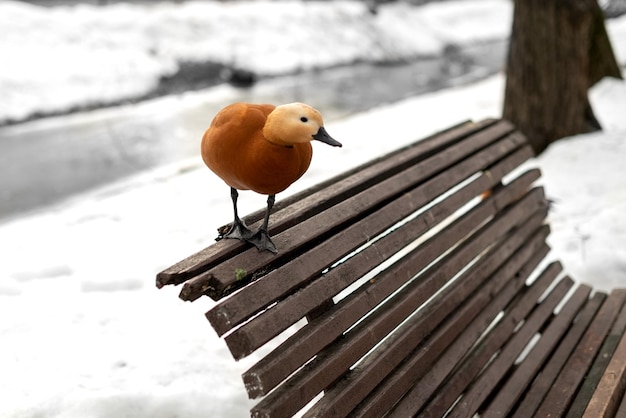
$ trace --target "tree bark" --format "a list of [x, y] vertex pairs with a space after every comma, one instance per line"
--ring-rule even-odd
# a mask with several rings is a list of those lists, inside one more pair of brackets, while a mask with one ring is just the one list
[[515, 0], [513, 25], [509, 48], [503, 117], [516, 124], [520, 130], [526, 134], [536, 154], [540, 153], [554, 140], [600, 128], [589, 103], [587, 94], [589, 87], [605, 76], [621, 77], [621, 72], [613, 53], [604, 24], [604, 16], [596, 0]]

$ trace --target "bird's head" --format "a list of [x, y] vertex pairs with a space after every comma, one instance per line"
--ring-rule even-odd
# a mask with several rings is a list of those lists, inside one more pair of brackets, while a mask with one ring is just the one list
[[325, 130], [320, 112], [308, 105], [301, 103], [291, 103], [278, 106], [268, 115], [263, 131], [264, 137], [269, 141], [276, 144], [286, 146], [291, 146], [298, 143], [305, 143], [314, 140], [318, 140], [332, 146], [336, 146], [340, 147], [343, 145], [331, 137]]

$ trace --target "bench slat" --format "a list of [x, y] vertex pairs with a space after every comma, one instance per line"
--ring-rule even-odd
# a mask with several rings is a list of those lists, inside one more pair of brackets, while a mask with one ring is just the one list
[[619, 407], [615, 416], [617, 418], [626, 418], [626, 396], [624, 396]]
[[542, 334], [540, 339], [524, 359], [504, 385], [500, 387], [495, 398], [481, 415], [485, 418], [493, 418], [507, 416], [521, 397], [526, 389], [538, 373], [550, 354], [558, 344], [576, 316], [586, 303], [591, 291], [590, 286], [580, 285], [559, 313]]
[[[269, 354], [243, 375], [246, 386], [256, 387], [260, 394], [272, 388], [312, 356], [318, 348], [312, 347], [319, 342], [322, 336], [317, 333], [325, 327], [330, 328], [343, 318], [333, 315], [329, 315], [325, 318], [321, 318], [318, 322], [322, 322], [319, 328], [308, 327], [301, 330], [298, 335], [293, 336], [280, 347]], [[490, 274], [518, 249], [520, 251], [500, 269], [499, 274], [501, 278], [511, 277], [515, 271], [521, 267], [520, 263], [528, 259], [533, 252], [537, 251], [547, 235], [547, 227], [541, 228], [534, 239], [530, 239], [531, 232], [540, 225], [545, 213], [532, 216], [528, 222], [528, 229], [517, 229], [502, 243], [500, 252], [491, 251], [479, 264], [484, 274]], [[353, 323], [353, 319], [338, 329], [334, 335], [340, 335], [341, 331]], [[258, 396], [258, 392], [252, 392], [251, 397]], [[521, 250], [520, 247], [524, 242], [528, 243]], [[288, 351], [285, 347], [291, 347]], [[294, 357], [300, 360], [293, 360]], [[511, 265], [514, 270], [510, 270]]]
[[[491, 273], [483, 271], [484, 263], [481, 263], [441, 293], [423, 311], [396, 330], [386, 343], [379, 346], [370, 354], [338, 384], [327, 390], [323, 399], [316, 404], [305, 416], [345, 415], [355, 407], [360, 406], [357, 416], [367, 416], [373, 412], [372, 399], [363, 401], [371, 391], [405, 359], [414, 352], [410, 360], [412, 372], [410, 378], [403, 369], [395, 371], [385, 383], [384, 387], [391, 389], [389, 380], [396, 381], [403, 378], [416, 379], [425, 373], [445, 347], [450, 344], [491, 301], [497, 290], [505, 285], [504, 278], [517, 283], [520, 288], [523, 284], [522, 276], [513, 276], [516, 270], [502, 276], [491, 276], [485, 284], [485, 274]], [[424, 341], [425, 336], [438, 325], [436, 318], [444, 319], [450, 316], [445, 322]], [[388, 391], [385, 395], [387, 401], [392, 394]], [[473, 294], [478, 287], [484, 291]], [[386, 402], [387, 411], [389, 405], [395, 402]], [[380, 416], [380, 410], [373, 414]], [[425, 327], [425, 332], [419, 329]]]
[[[395, 224], [398, 219], [410, 215], [417, 208], [428, 203], [427, 196], [446, 193], [458, 180], [438, 176], [412, 190], [407, 192], [392, 202], [310, 250], [305, 257], [298, 257], [247, 286], [234, 298], [227, 299], [207, 313], [207, 317], [220, 336], [235, 326], [271, 304], [279, 297], [289, 293], [292, 289], [308, 283], [327, 267]], [[450, 204], [437, 204], [438, 217], [445, 217], [485, 190], [492, 187], [501, 180], [503, 171], [511, 170], [529, 158], [531, 150], [524, 148], [491, 167], [494, 174], [483, 174], [445, 200]], [[419, 234], [419, 230], [439, 222], [434, 219], [414, 231], [413, 238]], [[526, 180], [534, 181], [538, 175], [538, 171], [533, 171]], [[519, 195], [525, 190], [519, 187]]]
[[513, 366], [515, 361], [533, 337], [550, 317], [556, 307], [564, 297], [574, 282], [568, 277], [561, 281], [557, 287], [553, 289], [547, 298], [540, 303], [536, 307], [526, 319], [520, 329], [516, 331], [497, 356], [481, 374], [452, 410], [452, 416], [471, 415], [476, 412], [494, 389], [499, 384], [506, 374]]
[[[337, 378], [375, 345], [381, 339], [454, 275], [456, 271], [446, 272], [444, 263], [433, 278], [428, 277], [423, 281], [414, 281], [412, 286], [404, 288], [402, 299], [405, 303], [395, 302], [384, 306], [350, 332], [350, 345], [344, 346], [339, 342], [320, 354], [284, 384], [266, 397], [254, 410], [258, 411], [263, 410], [270, 416], [280, 416], [298, 411], [287, 408], [301, 407]], [[381, 273], [382, 277], [373, 278], [367, 287], [367, 292], [362, 292], [349, 298], [342, 304], [329, 311], [329, 315], [332, 319], [328, 330], [319, 326], [314, 328], [319, 337], [305, 346], [309, 349], [332, 337], [332, 332], [344, 332], [336, 326], [343, 320], [337, 310], [343, 309], [345, 316], [351, 320], [345, 325], [349, 326], [359, 320], [362, 316], [437, 257], [441, 252], [440, 248], [450, 248], [459, 237], [467, 235], [493, 214], [493, 208], [488, 199], [444, 230], [440, 231], [431, 241], [420, 247]], [[542, 189], [536, 189], [498, 219], [501, 224], [514, 223], [507, 228], [500, 225], [494, 226], [493, 230], [512, 228], [526, 216], [534, 212], [533, 208], [543, 201]], [[296, 405], [294, 400], [307, 401], [301, 405]], [[380, 294], [379, 288], [387, 289]], [[289, 348], [294, 347], [294, 343], [290, 342]], [[398, 283], [391, 286], [387, 283]]]
[[[401, 401], [400, 405], [392, 416], [410, 416], [414, 410], [420, 409], [453, 368], [483, 333], [501, 310], [505, 308], [524, 285], [525, 280], [549, 251], [544, 241], [547, 234], [547, 227], [543, 227], [531, 238], [526, 236], [525, 227], [515, 231], [503, 242], [495, 245], [507, 254], [502, 259], [499, 251], [493, 251], [475, 267], [475, 272], [483, 272], [491, 277], [467, 303], [469, 306], [482, 305], [487, 300], [488, 304], [470, 325], [460, 330], [461, 334], [450, 346], [447, 351], [432, 353], [432, 341], [436, 341], [460, 320], [459, 316], [466, 313], [461, 310], [436, 332], [419, 352], [400, 368], [360, 406], [355, 415], [367, 417], [381, 416], [409, 390], [408, 394]], [[429, 355], [443, 355], [436, 361], [430, 361]], [[533, 229], [536, 221], [528, 220], [529, 229]], [[525, 244], [520, 248], [519, 238], [524, 239]]]
[[626, 330], [626, 309], [622, 309], [622, 311], [615, 322], [610, 332], [606, 338], [596, 358], [579, 391], [568, 412], [567, 417], [578, 417], [582, 416], [590, 402], [600, 382], [604, 377], [607, 367], [612, 359], [620, 341]]
[[[311, 213], [311, 206], [317, 206], [318, 201], [326, 195], [328, 200], [338, 201], [337, 197], [345, 195], [349, 189], [352, 196], [370, 186], [374, 181], [389, 177], [420, 161], [452, 144], [488, 128], [492, 130], [490, 135], [503, 136], [513, 131], [514, 127], [507, 121], [491, 119], [486, 119], [478, 122], [466, 121], [431, 135], [423, 139], [393, 151], [348, 170], [334, 177], [279, 201], [275, 205], [276, 213], [285, 210], [285, 214], [296, 218], [294, 224], [316, 212]], [[264, 207], [243, 218], [248, 225], [262, 220], [265, 214]], [[368, 179], [363, 184], [362, 179]]]
[[[375, 278], [369, 287], [368, 292], [344, 301], [326, 316], [330, 320], [321, 319], [302, 330], [283, 344], [289, 348], [278, 348], [250, 370], [243, 375], [251, 397], [266, 393], [270, 389], [313, 356], [326, 345], [339, 336], [373, 307], [390, 295], [422, 268], [428, 265], [436, 254], [435, 248], [450, 245], [459, 233], [458, 230], [468, 221], [459, 220], [416, 251], [410, 258], [406, 258], [387, 270], [383, 278]], [[497, 238], [493, 231], [509, 222], [521, 214], [529, 216], [535, 211], [529, 208], [542, 201], [541, 189], [537, 189], [517, 205], [515, 209], [509, 212], [508, 217], [504, 216], [483, 235], [481, 248], [494, 242]], [[488, 211], [481, 217], [473, 220], [465, 229], [471, 229], [479, 225], [486, 216], [490, 216], [490, 200], [482, 204], [483, 211]], [[347, 276], [341, 274], [341, 265], [330, 271], [325, 278], [318, 280], [321, 284], [314, 286], [323, 286], [326, 279], [335, 276], [339, 279]], [[357, 277], [367, 273], [368, 269], [357, 270], [364, 265], [360, 262], [349, 269], [350, 273]], [[543, 213], [534, 220], [538, 224], [545, 215], [545, 207]], [[494, 196], [505, 195], [509, 190], [505, 188]], [[428, 294], [424, 292], [416, 300], [423, 300]], [[429, 285], [431, 294], [433, 285], [426, 281], [423, 286]], [[405, 270], [410, 263], [414, 266], [410, 270]], [[472, 220], [467, 213], [465, 220]], [[410, 231], [410, 223], [404, 227]], [[379, 261], [384, 260], [386, 255], [382, 255]], [[465, 256], [466, 260], [472, 256]], [[517, 221], [522, 221], [523, 217]]]
[[[457, 416], [573, 416], [626, 418], [626, 289], [613, 291], [609, 296], [583, 285], [573, 289], [574, 280], [561, 276], [562, 266], [557, 262], [547, 264], [549, 226], [544, 223], [549, 210], [542, 187], [532, 187], [541, 176], [538, 169], [517, 170], [533, 153], [524, 136], [508, 121], [486, 120], [478, 123], [466, 122], [368, 162], [282, 200], [274, 205], [269, 232], [281, 251], [277, 254], [262, 252], [239, 240], [222, 240], [157, 274], [157, 287], [182, 284], [179, 298], [192, 302], [206, 295], [215, 301], [205, 315], [237, 361], [268, 344], [260, 360], [242, 375], [249, 398], [264, 398], [250, 410], [253, 417], [284, 417], [300, 412], [304, 417]], [[258, 227], [265, 213], [263, 208], [243, 218], [251, 228]]]
[[[281, 206], [277, 204], [276, 220], [273, 220], [270, 230], [272, 236], [324, 210], [328, 206], [344, 200], [398, 173], [415, 164], [420, 164], [429, 157], [456, 143], [463, 141], [470, 135], [484, 134], [484, 140], [492, 140], [506, 136], [513, 132], [514, 128], [509, 122], [503, 121], [486, 120], [478, 123], [468, 123], [452, 129], [447, 130], [390, 153], [380, 158], [348, 171], [349, 175], [343, 174], [325, 182], [326, 187], [313, 194], [308, 191], [301, 192], [302, 197], [286, 198], [286, 202], [293, 201], [283, 212]], [[255, 219], [250, 219], [250, 225], [254, 220], [260, 221], [266, 212], [263, 208], [253, 214]]]
[[574, 350], [580, 339], [591, 323], [606, 298], [605, 294], [597, 291], [593, 296], [585, 305], [575, 322], [559, 345], [557, 349], [551, 356], [549, 360], [523, 397], [521, 402], [514, 412], [514, 417], [519, 418], [525, 418], [534, 416], [537, 409], [545, 397], [547, 392], [554, 382], [570, 355]]
[[[333, 243], [344, 238], [342, 233], [310, 251], [306, 258], [307, 266], [301, 263], [299, 258], [250, 285], [239, 294], [236, 299], [228, 299], [207, 313], [208, 318], [219, 334], [226, 332], [232, 326], [257, 312], [274, 301], [274, 298], [264, 299], [270, 295], [284, 293], [284, 286], [294, 287], [297, 283], [306, 282], [314, 277], [314, 273], [318, 274], [327, 263], [328, 257], [336, 258], [341, 252], [335, 249]], [[303, 317], [316, 307], [337, 294], [354, 281], [359, 276], [355, 274], [348, 276], [333, 272], [331, 276], [337, 280], [331, 283], [331, 277], [325, 277], [285, 299], [281, 303], [229, 335], [226, 341], [234, 355], [239, 356], [251, 352]], [[450, 196], [414, 220], [410, 225], [384, 237], [371, 248], [364, 250], [360, 257], [364, 260], [360, 267], [360, 271], [367, 271], [380, 263], [408, 244], [425, 231], [443, 220], [485, 189], [487, 175], [483, 175]], [[405, 215], [403, 207], [395, 203], [399, 203], [414, 211], [415, 194], [408, 192], [398, 200], [354, 225], [357, 234], [367, 233], [378, 221], [379, 216], [385, 220], [398, 214]], [[494, 201], [497, 207], [504, 205], [523, 193], [537, 176], [539, 172], [532, 171], [517, 179], [506, 191], [494, 194]], [[525, 152], [516, 153], [518, 163], [524, 160]], [[282, 286], [280, 291], [266, 289], [272, 284]], [[349, 235], [348, 242], [354, 241], [353, 235]], [[312, 266], [311, 273], [307, 273], [307, 267]], [[393, 223], [386, 222], [385, 227], [389, 227]], [[305, 275], [308, 280], [301, 279], [301, 275]], [[238, 345], [247, 349], [237, 349]], [[352, 226], [345, 231], [353, 230]]]
[[[599, 383], [592, 396], [583, 416], [585, 418], [596, 418], [613, 417], [617, 412], [617, 410], [626, 390], [626, 335], [622, 334], [619, 343], [613, 352], [611, 353], [610, 362], [606, 368]], [[620, 324], [619, 328], [623, 334], [623, 319], [626, 318], [626, 309], [623, 309], [620, 315]], [[612, 340], [616, 335], [617, 329], [608, 337]], [[608, 345], [614, 345], [611, 340]]]
[[[383, 238], [359, 255], [364, 261], [351, 275], [339, 273], [348, 267], [339, 267], [338, 272], [328, 273], [304, 288], [281, 301], [280, 305], [269, 310], [259, 317], [236, 330], [225, 339], [232, 352], [251, 352], [300, 319], [325, 301], [335, 296], [360, 277], [413, 241], [432, 226], [441, 222], [485, 189], [484, 182], [474, 181], [413, 221], [409, 225], [399, 229]], [[376, 224], [377, 218], [392, 219], [391, 223], [386, 224], [385, 229], [393, 225], [393, 215], [399, 210], [398, 205], [393, 204], [354, 225], [358, 234], [367, 234], [371, 226]], [[298, 277], [302, 264], [297, 262], [291, 263], [287, 268], [268, 274], [267, 278], [284, 281], [288, 278]], [[324, 254], [337, 257], [329, 248], [335, 240], [342, 240], [343, 236], [327, 241], [328, 245], [322, 244], [315, 249], [324, 250], [314, 259], [324, 263]], [[415, 197], [411, 192], [395, 202], [404, 202], [410, 207]], [[254, 313], [253, 308], [247, 309], [242, 305], [241, 310]], [[324, 266], [317, 265], [315, 270], [318, 274]], [[248, 350], [236, 349], [237, 346], [247, 346]], [[238, 313], [234, 308], [230, 308], [234, 315]], [[239, 297], [236, 307], [241, 305]], [[255, 295], [250, 292], [250, 299]], [[354, 263], [353, 259], [347, 263]], [[240, 317], [244, 315], [239, 311]], [[307, 256], [307, 261], [312, 259]]]
[[623, 305], [626, 295], [625, 291], [613, 291], [603, 304], [595, 318], [570, 357], [537, 411], [537, 416], [545, 416], [549, 413], [562, 415], [567, 411], [594, 358]]
[[[270, 231], [273, 236], [277, 231], [286, 229], [285, 225], [294, 224], [312, 215], [311, 210], [321, 211], [335, 203], [343, 196], [363, 190], [375, 179], [413, 163], [453, 143], [482, 130], [489, 128], [494, 135], [506, 135], [514, 129], [510, 122], [488, 119], [477, 123], [467, 122], [438, 133], [407, 147], [390, 153], [385, 156], [348, 171], [318, 185], [287, 198], [276, 202]], [[173, 284], [181, 284], [245, 249], [247, 245], [236, 240], [221, 240], [161, 272], [157, 276], [157, 287]], [[260, 210], [243, 218], [250, 225], [262, 218], [264, 210]]]
[[[248, 248], [243, 252], [232, 257], [210, 270], [186, 282], [181, 292], [181, 298], [194, 301], [204, 293], [216, 301], [257, 277], [255, 273], [263, 272], [268, 264], [276, 265], [308, 249], [307, 244], [332, 235], [353, 218], [359, 218], [370, 213], [418, 184], [443, 171], [445, 176], [463, 176], [463, 170], [470, 171], [466, 176], [483, 168], [505, 155], [524, 145], [524, 139], [518, 132], [501, 138], [478, 134], [473, 136], [466, 141], [456, 144], [393, 176], [375, 184], [366, 190], [345, 199], [324, 211], [306, 219], [291, 228], [273, 236], [273, 240], [280, 249], [279, 253], [260, 252], [254, 248]], [[476, 155], [466, 163], [458, 164], [463, 168], [456, 172], [447, 169], [476, 152]], [[245, 277], [239, 277], [234, 273], [239, 270], [246, 272]]]
[[[488, 362], [494, 353], [499, 350], [512, 334], [517, 326], [533, 309], [539, 298], [548, 287], [560, 269], [558, 265], [553, 264], [519, 296], [512, 306], [506, 310], [504, 315], [477, 346], [473, 348], [471, 354], [454, 372], [449, 379], [422, 412], [427, 416], [443, 416]], [[560, 286], [568, 286], [566, 282]]]

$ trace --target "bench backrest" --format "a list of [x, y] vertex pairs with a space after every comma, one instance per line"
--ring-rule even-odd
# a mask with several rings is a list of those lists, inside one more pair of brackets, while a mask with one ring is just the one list
[[[276, 204], [269, 230], [280, 253], [261, 252], [236, 240], [223, 240], [158, 274], [157, 286], [184, 283], [180, 298], [193, 301], [205, 294], [219, 302], [205, 314], [217, 333], [224, 338], [234, 358], [240, 360], [270, 342], [268, 353], [242, 376], [250, 398], [264, 397], [252, 410], [253, 416], [289, 416], [316, 400], [305, 416], [343, 416], [353, 412], [360, 416], [381, 416], [396, 404], [393, 414], [406, 417], [404, 407], [435, 414], [452, 406], [461, 392], [435, 390], [456, 369], [455, 376], [471, 376], [462, 362], [477, 345], [484, 344], [471, 367], [481, 369], [528, 315], [540, 315], [534, 329], [541, 326], [573, 285], [568, 277], [553, 284], [561, 270], [559, 263], [541, 263], [549, 250], [545, 242], [547, 206], [542, 188], [532, 186], [540, 175], [538, 169], [518, 170], [533, 154], [524, 137], [507, 121], [487, 120], [477, 123], [467, 122], [425, 139]], [[581, 286], [574, 302], [579, 310], [590, 291]], [[456, 407], [473, 407], [487, 395], [477, 395]], [[245, 219], [249, 225], [261, 219], [261, 211]], [[541, 313], [532, 310], [543, 297]], [[420, 390], [410, 390], [420, 381]], [[511, 315], [516, 321], [501, 320]]]

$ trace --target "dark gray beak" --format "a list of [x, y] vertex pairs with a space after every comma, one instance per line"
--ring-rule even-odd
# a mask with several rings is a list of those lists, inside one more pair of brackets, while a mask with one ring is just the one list
[[324, 127], [320, 127], [320, 128], [317, 133], [313, 135], [314, 139], [325, 143], [329, 145], [338, 147], [342, 147], [342, 144], [331, 137], [327, 132]]

